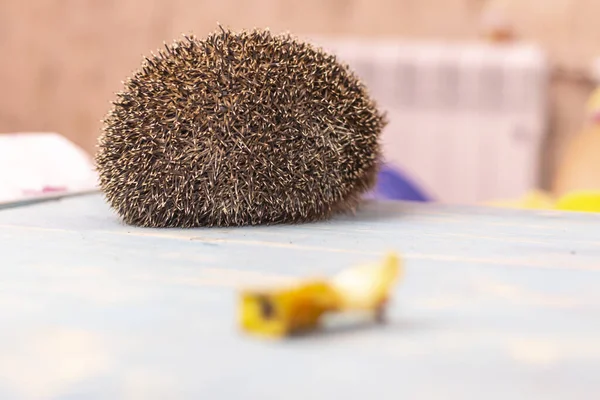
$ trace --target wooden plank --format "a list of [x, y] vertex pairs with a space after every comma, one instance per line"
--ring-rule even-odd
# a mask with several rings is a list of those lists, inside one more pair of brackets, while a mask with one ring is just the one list
[[25, 197], [21, 199], [17, 200], [4, 201], [0, 201], [0, 210], [10, 208], [17, 208], [36, 204], [41, 203], [48, 202], [65, 199], [71, 197], [84, 196], [95, 193], [100, 192], [97, 190], [87, 190], [85, 191], [81, 191], [62, 193], [57, 193], [43, 194], [29, 197]]
[[[123, 225], [96, 194], [3, 210], [0, 217], [0, 399], [106, 399], [212, 398], [311, 399], [342, 398], [417, 399], [597, 399], [600, 388], [600, 216], [588, 214], [538, 212], [399, 203], [370, 203], [355, 216], [343, 216], [329, 222], [294, 226], [215, 229], [137, 229]], [[388, 326], [332, 331], [321, 335], [277, 343], [266, 343], [242, 335], [236, 328], [236, 287], [262, 280], [277, 282], [291, 277], [332, 274], [353, 264], [379, 259], [388, 248], [400, 252], [406, 260], [406, 280], [398, 287]]]

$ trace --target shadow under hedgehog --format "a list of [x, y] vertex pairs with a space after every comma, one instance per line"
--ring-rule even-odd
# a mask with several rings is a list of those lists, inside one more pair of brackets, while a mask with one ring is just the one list
[[380, 162], [380, 135], [387, 121], [356, 74], [334, 56], [288, 35], [275, 35], [266, 30], [234, 32], [221, 28], [202, 40], [189, 35], [164, 47], [158, 54], [145, 58], [140, 68], [125, 83], [104, 121], [95, 160], [100, 180], [100, 188], [109, 204], [127, 224], [144, 227], [168, 227], [233, 226], [308, 222], [326, 219], [337, 213], [353, 211], [366, 193], [375, 186]]

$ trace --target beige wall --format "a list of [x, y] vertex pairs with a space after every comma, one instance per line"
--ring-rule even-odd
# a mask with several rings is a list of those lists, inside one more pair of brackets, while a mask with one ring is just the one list
[[[120, 83], [139, 62], [142, 55], [184, 32], [193, 32], [202, 35], [215, 28], [217, 21], [233, 28], [251, 28], [255, 26], [268, 26], [274, 30], [290, 30], [296, 33], [356, 33], [370, 35], [401, 35], [415, 37], [444, 37], [458, 39], [474, 36], [477, 31], [478, 12], [484, 0], [308, 0], [304, 1], [284, 0], [41, 0], [33, 1], [0, 0], [0, 46], [2, 57], [0, 64], [0, 131], [31, 130], [51, 130], [61, 132], [88, 150], [93, 150], [101, 119], [108, 108], [112, 93], [120, 88]], [[595, 20], [600, 13], [600, 2], [596, 0], [506, 0], [508, 12], [514, 19], [517, 30], [523, 37], [543, 42], [555, 62], [574, 67], [587, 67], [594, 55], [600, 52], [600, 24]], [[554, 133], [546, 154], [549, 171], [554, 164], [555, 151], [562, 149], [565, 140], [579, 129], [582, 107], [588, 88], [568, 83], [557, 83], [554, 88], [553, 99], [556, 112]]]

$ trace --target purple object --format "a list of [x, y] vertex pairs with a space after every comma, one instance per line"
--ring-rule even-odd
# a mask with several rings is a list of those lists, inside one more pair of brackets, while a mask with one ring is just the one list
[[378, 180], [376, 186], [373, 191], [369, 193], [369, 197], [374, 199], [397, 200], [424, 202], [432, 201], [431, 199], [418, 185], [399, 170], [388, 165], [384, 165], [381, 169], [378, 175]]

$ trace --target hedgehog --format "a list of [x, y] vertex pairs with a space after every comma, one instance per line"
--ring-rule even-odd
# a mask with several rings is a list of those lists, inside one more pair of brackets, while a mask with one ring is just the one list
[[267, 29], [256, 29], [236, 32], [220, 27], [202, 40], [190, 33], [143, 58], [142, 66], [126, 80], [104, 119], [95, 157], [100, 189], [111, 208], [128, 225], [152, 228], [192, 228], [196, 227], [295, 224], [326, 220], [339, 213], [355, 212], [365, 194], [375, 185], [381, 159], [379, 138], [388, 121], [359, 77], [335, 56], [288, 33], [274, 34]]

